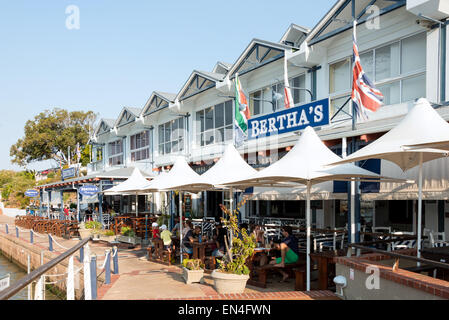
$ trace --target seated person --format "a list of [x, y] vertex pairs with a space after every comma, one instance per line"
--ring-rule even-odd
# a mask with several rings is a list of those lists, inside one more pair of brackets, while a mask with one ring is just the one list
[[[180, 229], [181, 225], [179, 221], [178, 221], [173, 228], [171, 232], [173, 233], [171, 234], [174, 234], [179, 237], [179, 232], [181, 228]], [[185, 217], [182, 217], [182, 220], [184, 224], [185, 222]]]
[[152, 235], [153, 239], [158, 238], [160, 238], [160, 235], [158, 225], [155, 221], [153, 224], [152, 222]]
[[258, 247], [262, 247], [263, 246], [265, 241], [264, 240], [264, 232], [261, 226], [256, 224], [252, 230], [256, 238], [256, 240]]
[[[276, 246], [281, 252], [281, 257], [277, 258], [269, 263], [279, 267], [283, 267], [287, 264], [292, 264], [297, 262], [299, 258], [299, 252], [298, 241], [296, 237], [292, 233], [292, 228], [289, 226], [284, 226], [281, 231], [284, 238], [280, 244], [276, 244]], [[281, 270], [278, 271], [283, 275], [282, 283], [288, 278], [288, 273]]]
[[165, 224], [160, 227], [161, 233], [160, 232], [160, 237], [163, 241], [164, 245], [164, 249], [171, 251], [172, 247], [172, 242], [171, 238], [172, 234], [167, 228], [167, 227]]
[[194, 230], [193, 230], [189, 228], [185, 235], [184, 237], [183, 235], [182, 247], [183, 245], [183, 252], [188, 253], [189, 255], [193, 253], [193, 249], [192, 244], [195, 240], [195, 237]]
[[214, 231], [214, 237], [213, 237], [216, 244], [216, 249], [212, 252], [212, 256], [217, 257], [223, 257], [226, 251], [225, 240], [226, 233], [227, 235], [226, 229], [223, 228], [221, 223], [219, 222], [218, 222]]

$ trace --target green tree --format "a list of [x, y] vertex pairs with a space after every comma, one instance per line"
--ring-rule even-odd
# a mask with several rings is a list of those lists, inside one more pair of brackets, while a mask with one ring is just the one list
[[[89, 138], [89, 135], [97, 116], [94, 112], [90, 111], [85, 112], [81, 111], [76, 111], [70, 112], [63, 109], [56, 108], [51, 111], [47, 110], [38, 114], [33, 120], [28, 120], [24, 128], [24, 137], [18, 140], [10, 149], [10, 155], [13, 163], [24, 166], [32, 162], [53, 159], [53, 160], [67, 162], [68, 154], [67, 154], [69, 146], [71, 151], [70, 157], [75, 160], [76, 154], [76, 146], [78, 142], [82, 151], [84, 150]], [[81, 162], [85, 164], [89, 162], [89, 153], [81, 152]]]
[[6, 204], [15, 207], [25, 208], [30, 202], [30, 198], [25, 196], [25, 191], [34, 187], [35, 183], [34, 175], [32, 171], [26, 171], [18, 172], [7, 170], [2, 170], [0, 173], [0, 185], [2, 200], [6, 202]]

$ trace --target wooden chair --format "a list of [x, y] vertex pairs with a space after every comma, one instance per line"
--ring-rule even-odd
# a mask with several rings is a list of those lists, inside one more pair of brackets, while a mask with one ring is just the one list
[[156, 238], [157, 239], [153, 239], [153, 247], [148, 247], [148, 260], [166, 265], [170, 266], [172, 263], [172, 252], [164, 248], [164, 245], [163, 240]]

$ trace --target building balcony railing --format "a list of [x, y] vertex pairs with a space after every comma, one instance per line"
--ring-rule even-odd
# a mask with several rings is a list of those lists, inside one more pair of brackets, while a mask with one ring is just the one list
[[104, 171], [104, 165], [102, 161], [97, 161], [99, 162], [94, 162], [87, 164], [88, 174], [96, 172]]

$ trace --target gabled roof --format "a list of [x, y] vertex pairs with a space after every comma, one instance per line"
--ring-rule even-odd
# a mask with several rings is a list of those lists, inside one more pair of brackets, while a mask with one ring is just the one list
[[225, 78], [224, 74], [215, 73], [211, 72], [194, 70], [185, 84], [178, 94], [176, 99], [180, 101], [184, 100], [199, 93], [207, 90], [214, 87], [217, 82], [221, 81]]
[[106, 133], [107, 133], [114, 127], [115, 121], [116, 120], [110, 119], [101, 119], [94, 132], [95, 135], [100, 135]]
[[232, 64], [227, 63], [219, 61], [218, 61], [212, 71], [214, 73], [225, 74], [229, 71], [232, 66]]
[[286, 50], [291, 51], [298, 48], [290, 46], [258, 39], [253, 39], [231, 68], [228, 73], [230, 78], [234, 77], [236, 73], [243, 74], [258, 68], [264, 65], [284, 57], [284, 55]]
[[301, 44], [307, 36], [307, 35], [311, 30], [308, 28], [297, 25], [292, 23], [284, 34], [280, 41], [279, 42], [287, 45], [290, 43], [294, 46], [299, 48]]
[[130, 123], [140, 116], [141, 109], [137, 108], [128, 107], [124, 107], [121, 112], [114, 124], [115, 127], [120, 127]]
[[176, 94], [162, 92], [158, 91], [154, 91], [150, 97], [142, 110], [141, 115], [142, 116], [146, 116], [153, 113], [154, 112], [164, 109], [169, 106], [169, 104], [174, 102], [176, 97]]
[[[338, 0], [337, 2], [329, 11], [312, 30], [306, 39], [309, 46], [327, 39], [335, 35], [345, 31], [351, 29], [353, 25], [352, 0]], [[366, 22], [372, 13], [367, 10], [369, 6], [374, 5], [380, 8], [379, 15], [382, 15], [396, 9], [406, 5], [406, 0], [357, 0], [355, 3], [355, 17], [359, 25], [360, 24]]]

